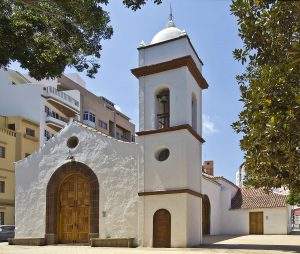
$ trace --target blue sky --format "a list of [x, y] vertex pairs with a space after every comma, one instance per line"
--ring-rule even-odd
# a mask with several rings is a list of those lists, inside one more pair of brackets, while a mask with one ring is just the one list
[[234, 16], [230, 15], [230, 0], [164, 0], [164, 3], [158, 6], [153, 4], [151, 0], [140, 10], [134, 12], [124, 7], [120, 0], [111, 0], [111, 4], [104, 8], [109, 11], [114, 32], [111, 40], [103, 41], [103, 48], [101, 60], [101, 68], [95, 79], [91, 79], [82, 75], [86, 82], [87, 88], [96, 94], [104, 96], [116, 103], [124, 113], [128, 115], [136, 125], [138, 131], [138, 80], [131, 74], [130, 69], [136, 67], [138, 63], [137, 45], [143, 40], [148, 43], [154, 35], [164, 27], [167, 21], [169, 10], [169, 3], [172, 3], [175, 22], [178, 28], [186, 30], [197, 52], [204, 63], [203, 74], [209, 84], [209, 88], [203, 92], [204, 131], [203, 136], [206, 141], [203, 146], [203, 160], [214, 160], [215, 166], [215, 174], [224, 176], [233, 181], [236, 170], [242, 162], [243, 155], [239, 147], [239, 136], [234, 133], [230, 125], [237, 119], [241, 106], [239, 99], [239, 90], [235, 80], [235, 75], [243, 71], [242, 65], [233, 59], [232, 50], [243, 45], [238, 35], [236, 21]]

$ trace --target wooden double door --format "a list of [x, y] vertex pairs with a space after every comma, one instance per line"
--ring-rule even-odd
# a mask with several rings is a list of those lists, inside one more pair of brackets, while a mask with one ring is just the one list
[[58, 225], [58, 241], [61, 243], [86, 243], [89, 241], [90, 225], [91, 194], [90, 185], [88, 181], [85, 177], [80, 174], [73, 174], [66, 177], [62, 183], [59, 190], [58, 209], [59, 216]]
[[263, 212], [250, 212], [249, 215], [249, 234], [263, 234]]

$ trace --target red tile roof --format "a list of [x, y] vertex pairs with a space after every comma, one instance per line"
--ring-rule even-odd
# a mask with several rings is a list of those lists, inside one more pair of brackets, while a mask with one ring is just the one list
[[267, 193], [261, 188], [256, 189], [254, 188], [240, 188], [232, 199], [231, 202], [231, 209], [246, 209], [263, 208], [267, 208], [286, 207], [286, 196], [284, 195], [276, 194], [272, 192]]

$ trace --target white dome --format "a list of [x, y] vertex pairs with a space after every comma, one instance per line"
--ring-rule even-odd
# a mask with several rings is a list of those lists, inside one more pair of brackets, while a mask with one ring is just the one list
[[185, 31], [177, 28], [172, 20], [171, 20], [167, 23], [167, 27], [162, 30], [155, 35], [152, 39], [150, 44], [154, 44], [172, 39], [179, 37], [185, 34]]

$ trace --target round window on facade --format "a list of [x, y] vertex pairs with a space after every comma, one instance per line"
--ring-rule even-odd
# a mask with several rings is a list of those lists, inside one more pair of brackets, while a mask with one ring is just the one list
[[75, 136], [70, 137], [67, 141], [67, 146], [72, 149], [73, 148], [74, 148], [78, 145], [79, 141], [77, 137]]
[[163, 161], [167, 160], [170, 154], [170, 153], [169, 149], [165, 148], [158, 150], [155, 154], [155, 158], [159, 161]]

